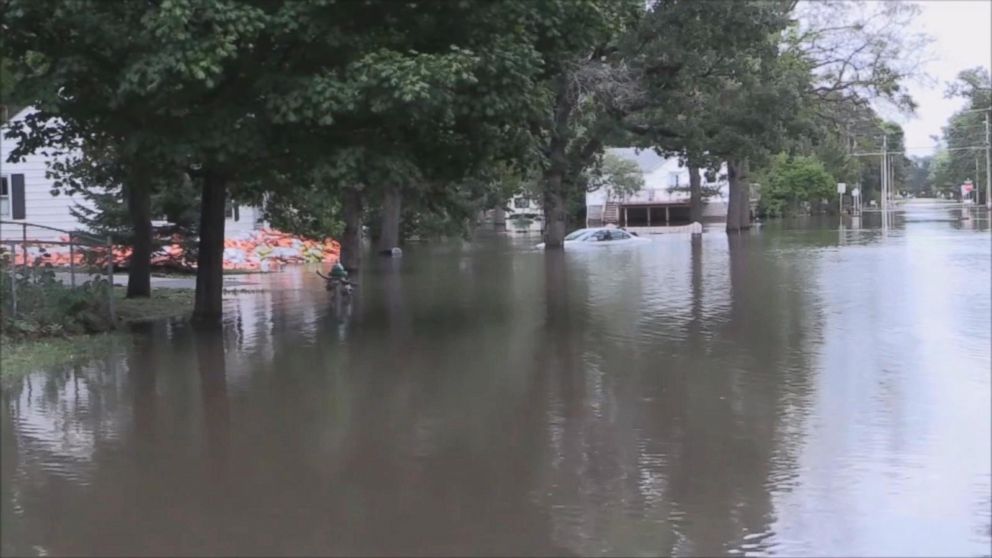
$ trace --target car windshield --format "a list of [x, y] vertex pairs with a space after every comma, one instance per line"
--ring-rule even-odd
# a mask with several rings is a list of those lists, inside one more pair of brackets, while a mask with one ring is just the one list
[[580, 229], [575, 231], [574, 231], [565, 237], [564, 240], [567, 241], [579, 240], [583, 238], [590, 233], [590, 229]]

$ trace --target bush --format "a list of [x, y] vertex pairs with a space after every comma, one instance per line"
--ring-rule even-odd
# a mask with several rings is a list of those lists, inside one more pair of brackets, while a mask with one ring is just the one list
[[808, 213], [822, 208], [822, 200], [836, 200], [835, 180], [825, 169], [820, 161], [811, 157], [792, 157], [782, 154], [773, 159], [772, 163], [763, 176], [759, 178], [761, 194], [758, 211], [760, 216], [777, 217]]
[[[9, 260], [4, 259], [0, 264], [0, 291], [3, 302], [0, 306], [0, 334], [13, 339], [55, 336], [106, 331], [114, 328], [109, 316], [108, 299], [109, 282], [104, 278], [93, 279], [73, 288], [60, 282], [51, 267], [16, 269], [13, 279], [10, 273]], [[13, 312], [11, 292], [12, 280], [16, 289], [17, 312]]]

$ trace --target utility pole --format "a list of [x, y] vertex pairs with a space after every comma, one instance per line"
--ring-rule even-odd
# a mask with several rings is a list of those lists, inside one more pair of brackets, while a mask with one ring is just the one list
[[887, 153], [888, 166], [887, 167], [887, 189], [889, 197], [889, 201], [894, 204], [895, 197], [894, 178], [894, 159], [888, 156], [892, 154]]
[[881, 208], [884, 213], [888, 208], [888, 178], [887, 167], [888, 163], [887, 142], [887, 134], [883, 136], [883, 141], [881, 165]]
[[986, 208], [992, 210], [992, 132], [990, 132], [990, 111], [985, 112], [985, 125], [986, 147]]
[[980, 178], [980, 165], [979, 158], [976, 154], [975, 162], [976, 166], [975, 185], [975, 204], [976, 208], [980, 206], [980, 189], [981, 183]]

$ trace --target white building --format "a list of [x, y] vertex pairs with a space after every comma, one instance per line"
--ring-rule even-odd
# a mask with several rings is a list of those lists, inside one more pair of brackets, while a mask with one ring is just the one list
[[506, 223], [506, 231], [520, 233], [541, 233], [543, 230], [543, 209], [539, 201], [528, 196], [518, 194], [513, 196], [505, 213]]
[[[619, 199], [608, 199], [607, 187], [586, 193], [587, 226], [595, 226], [607, 223], [614, 223], [623, 226], [658, 226], [687, 224], [689, 220], [689, 173], [687, 168], [681, 165], [677, 158], [664, 158], [650, 149], [642, 150], [631, 148], [610, 148], [607, 152], [618, 157], [635, 162], [643, 173], [644, 187], [640, 191]], [[702, 172], [703, 187], [716, 191], [716, 195], [704, 199], [703, 218], [715, 220], [725, 218], [727, 210], [727, 196], [726, 169], [725, 165], [716, 173]]]
[[[49, 164], [55, 160], [52, 156], [39, 153], [26, 157], [23, 161], [16, 163], [7, 162], [9, 155], [17, 145], [16, 140], [8, 139], [5, 134], [9, 126], [5, 123], [0, 129], [0, 221], [6, 222], [0, 226], [0, 239], [21, 239], [25, 229], [17, 223], [23, 222], [66, 230], [82, 230], [82, 226], [69, 210], [74, 206], [89, 204], [84, 198], [62, 194], [52, 196], [53, 180], [45, 175]], [[238, 206], [230, 208], [225, 225], [226, 235], [233, 236], [262, 226], [260, 210], [249, 206]], [[56, 240], [62, 233], [29, 226], [26, 233], [30, 239], [45, 240]], [[29, 107], [21, 111], [12, 118], [11, 123], [27, 116], [33, 109]]]

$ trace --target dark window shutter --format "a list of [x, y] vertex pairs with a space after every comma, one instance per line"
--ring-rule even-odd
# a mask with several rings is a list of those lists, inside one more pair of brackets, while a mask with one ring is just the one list
[[25, 206], [25, 183], [23, 174], [11, 174], [11, 181], [10, 199], [11, 207], [11, 213], [12, 219], [25, 219], [26, 215]]

